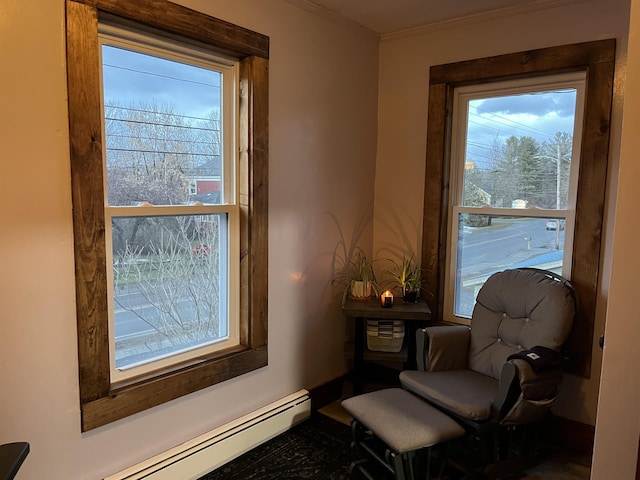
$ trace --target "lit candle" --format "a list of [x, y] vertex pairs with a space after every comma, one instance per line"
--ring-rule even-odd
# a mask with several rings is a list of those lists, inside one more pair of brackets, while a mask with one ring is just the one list
[[388, 290], [381, 295], [381, 303], [382, 307], [388, 308], [392, 307], [393, 303], [393, 294]]

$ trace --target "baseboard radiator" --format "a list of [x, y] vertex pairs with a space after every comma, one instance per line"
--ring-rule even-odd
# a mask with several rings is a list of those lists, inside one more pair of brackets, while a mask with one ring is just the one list
[[264, 442], [289, 429], [296, 424], [308, 418], [311, 412], [309, 391], [301, 390], [240, 418], [204, 434], [172, 449], [106, 478], [103, 480], [194, 480], [219, 467]]

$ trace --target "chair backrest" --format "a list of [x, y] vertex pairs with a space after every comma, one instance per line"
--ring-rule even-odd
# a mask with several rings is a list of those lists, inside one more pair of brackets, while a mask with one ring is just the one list
[[537, 346], [559, 350], [567, 339], [571, 330], [576, 310], [575, 294], [569, 282], [561, 276], [547, 271], [535, 269], [512, 269], [493, 274], [485, 283], [478, 294], [471, 321], [471, 337], [468, 360], [470, 369], [498, 379], [503, 365], [511, 354]]

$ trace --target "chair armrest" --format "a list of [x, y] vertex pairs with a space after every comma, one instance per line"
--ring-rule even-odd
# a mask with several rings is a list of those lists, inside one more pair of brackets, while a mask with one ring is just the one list
[[460, 325], [450, 326], [438, 326], [419, 329], [416, 332], [417, 365], [419, 370], [426, 371], [438, 371], [467, 369], [467, 364], [468, 352], [470, 337], [470, 331], [469, 327]]
[[519, 424], [532, 422], [540, 418], [548, 411], [558, 395], [564, 372], [559, 368], [536, 372], [528, 362], [520, 359], [513, 359], [504, 364], [501, 373], [498, 393], [493, 403], [493, 408], [503, 423], [508, 424]]
[[499, 381], [498, 392], [493, 402], [492, 409], [497, 415], [501, 420], [516, 402], [521, 393], [519, 381], [518, 368], [513, 362], [509, 361], [503, 365]]

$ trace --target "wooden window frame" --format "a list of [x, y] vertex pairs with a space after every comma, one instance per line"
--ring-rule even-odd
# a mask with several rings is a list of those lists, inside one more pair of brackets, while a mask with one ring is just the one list
[[435, 320], [442, 321], [445, 283], [449, 191], [451, 126], [454, 88], [461, 86], [574, 71], [586, 71], [585, 108], [576, 207], [571, 276], [580, 304], [575, 324], [566, 347], [568, 371], [589, 378], [591, 373], [591, 355], [593, 340], [606, 184], [615, 60], [615, 38], [597, 41], [547, 48], [430, 67], [425, 188], [423, 221], [422, 262], [426, 283], [432, 287], [435, 296], [427, 299]]
[[[68, 101], [76, 282], [76, 295], [81, 421], [82, 432], [90, 430], [262, 367], [268, 364], [267, 334], [268, 318], [268, 74], [269, 37], [163, 0], [66, 0], [66, 9]], [[110, 378], [104, 197], [102, 146], [103, 142], [99, 68], [98, 21], [105, 16], [132, 23], [138, 27], [238, 58], [240, 65], [239, 132], [238, 139], [240, 227], [240, 345], [185, 364], [153, 376], [121, 385], [113, 385]]]

